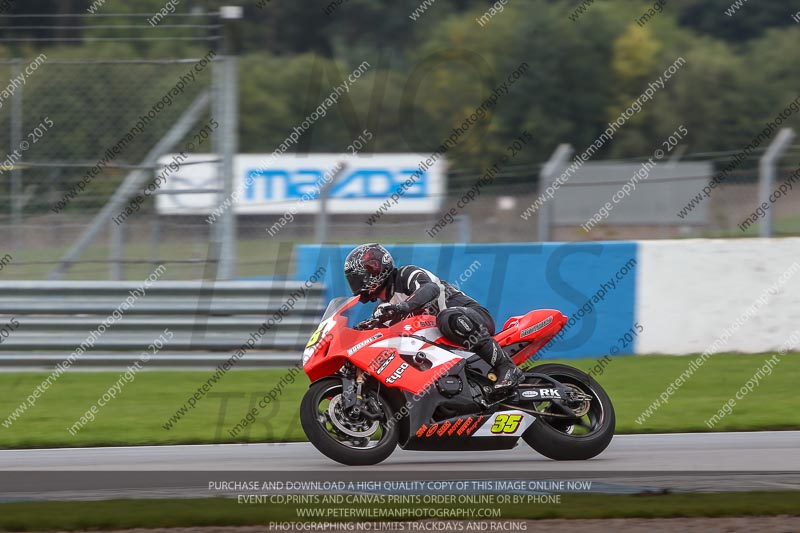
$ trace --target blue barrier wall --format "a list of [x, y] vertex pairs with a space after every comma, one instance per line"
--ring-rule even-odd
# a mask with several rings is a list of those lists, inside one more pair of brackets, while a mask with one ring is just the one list
[[[634, 346], [623, 338], [634, 326], [637, 247], [636, 242], [598, 242], [594, 243], [559, 243], [400, 245], [387, 246], [398, 265], [413, 264], [423, 267], [455, 285], [489, 309], [500, 328], [508, 317], [539, 308], [557, 309], [571, 318], [563, 336], [544, 348], [543, 358], [597, 357], [608, 354], [632, 354]], [[296, 248], [297, 280], [307, 280], [321, 265], [327, 269], [325, 280], [329, 298], [350, 294], [342, 271], [346, 254], [356, 245], [303, 245]]]

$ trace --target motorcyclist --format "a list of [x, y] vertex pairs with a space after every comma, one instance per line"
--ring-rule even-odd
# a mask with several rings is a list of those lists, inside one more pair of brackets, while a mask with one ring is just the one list
[[358, 246], [349, 253], [345, 261], [344, 273], [353, 295], [359, 296], [361, 303], [380, 301], [372, 316], [383, 322], [422, 310], [436, 316], [438, 328], [446, 338], [477, 354], [493, 368], [497, 377], [494, 390], [516, 387], [524, 378], [523, 373], [512, 361], [492, 336], [495, 330], [494, 321], [488, 311], [474, 300], [427, 270], [413, 265], [408, 265], [397, 268], [390, 253], [377, 242]]

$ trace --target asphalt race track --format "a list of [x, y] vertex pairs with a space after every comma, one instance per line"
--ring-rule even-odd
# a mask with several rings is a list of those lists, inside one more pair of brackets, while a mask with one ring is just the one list
[[173, 446], [15, 450], [0, 450], [0, 500], [53, 499], [99, 499], [115, 497], [202, 497], [223, 495], [224, 491], [208, 489], [210, 481], [233, 480], [282, 480], [296, 482], [302, 480], [386, 481], [405, 480], [592, 480], [592, 492], [629, 493], [661, 489], [699, 491], [800, 490], [800, 431], [775, 432], [632, 435], [617, 435], [604, 453], [591, 461], [557, 462], [544, 458], [522, 442], [513, 450], [497, 452], [408, 452], [399, 449], [384, 463], [370, 467], [346, 467], [328, 460], [307, 443]]

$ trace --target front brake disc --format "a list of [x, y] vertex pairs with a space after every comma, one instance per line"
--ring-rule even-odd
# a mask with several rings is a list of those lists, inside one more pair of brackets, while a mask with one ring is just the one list
[[[376, 420], [366, 427], [362, 429], [353, 428], [353, 422], [348, 420], [341, 407], [342, 396], [339, 394], [330, 401], [327, 411], [331, 422], [338, 430], [347, 435], [358, 438], [371, 437], [378, 429], [380, 423]], [[362, 422], [367, 422], [362, 417]]]

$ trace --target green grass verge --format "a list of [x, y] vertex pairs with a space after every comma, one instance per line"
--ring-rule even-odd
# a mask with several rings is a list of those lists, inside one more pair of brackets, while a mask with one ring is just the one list
[[[310, 520], [297, 517], [296, 506], [283, 504], [239, 504], [233, 499], [212, 498], [199, 500], [115, 500], [95, 502], [32, 502], [0, 504], [0, 531], [101, 530], [138, 528], [265, 525], [271, 522], [304, 522]], [[800, 492], [753, 492], [749, 493], [638, 495], [563, 494], [560, 503], [501, 504], [480, 505], [481, 508], [499, 509], [501, 516], [492, 520], [567, 518], [649, 518], [800, 515]], [[444, 508], [459, 509], [466, 505], [441, 505], [427, 504], [422, 507], [438, 509]], [[407, 505], [384, 504], [381, 508], [398, 509], [410, 509]], [[338, 507], [330, 504], [319, 504], [317, 508]], [[348, 520], [348, 519], [323, 519], [327, 522]], [[411, 519], [400, 516], [398, 520]]]
[[[95, 419], [73, 436], [67, 431], [121, 375], [117, 372], [64, 374], [36, 403], [8, 428], [3, 425], [6, 419], [45, 377], [47, 373], [0, 373], [0, 448], [238, 442], [305, 441], [299, 422], [298, 407], [309, 382], [303, 373], [296, 374], [294, 382], [285, 387], [279, 397], [260, 410], [257, 421], [233, 439], [228, 432], [288, 373], [284, 370], [242, 371], [230, 371], [169, 430], [163, 426], [201, 385], [212, 375], [212, 371], [148, 371], [137, 374], [135, 381], [124, 386], [118, 397], [99, 410]], [[704, 422], [716, 413], [753, 375], [771, 355], [744, 355], [722, 354], [711, 357], [670, 399], [641, 425], [634, 421], [688, 366], [693, 357], [656, 356], [611, 358], [594, 376], [607, 390], [617, 411], [617, 433], [709, 431]], [[800, 356], [788, 353], [750, 394], [737, 402], [733, 412], [714, 427], [715, 431], [786, 429], [800, 429], [800, 413], [791, 398], [796, 397], [796, 376], [800, 375]], [[595, 359], [565, 361], [587, 371], [597, 364]]]

